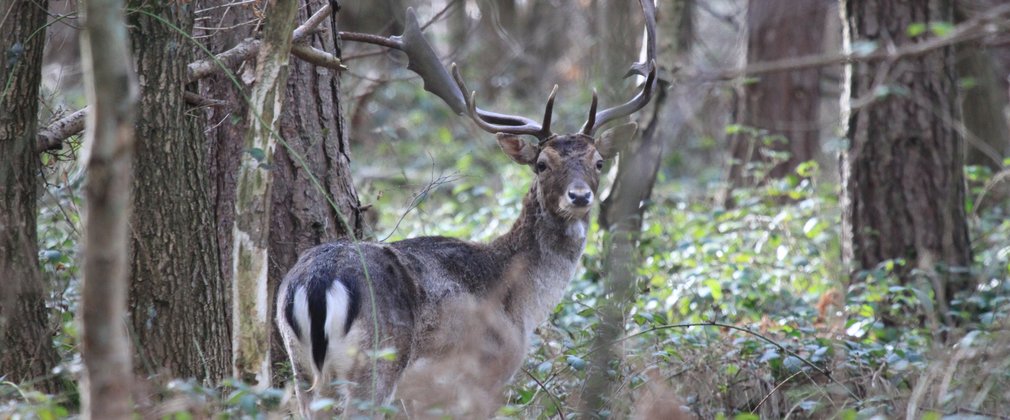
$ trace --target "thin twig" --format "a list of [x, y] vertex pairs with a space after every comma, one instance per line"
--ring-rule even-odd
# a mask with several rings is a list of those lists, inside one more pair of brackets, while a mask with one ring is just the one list
[[796, 358], [814, 370], [823, 375], [836, 384], [843, 387], [849, 394], [852, 397], [858, 401], [863, 400], [849, 388], [834, 378], [829, 371], [819, 367], [807, 359], [788, 349], [777, 342], [759, 333], [749, 329], [733, 325], [714, 322], [703, 322], [701, 323], [689, 323], [664, 325], [651, 328], [616, 340], [613, 344], [619, 343], [635, 337], [656, 331], [677, 328], [700, 327], [709, 327], [713, 326], [735, 330], [754, 336], [776, 347], [787, 354]]
[[799, 370], [788, 377], [784, 380], [778, 384], [767, 394], [762, 398], [759, 402], [751, 411], [751, 413], [756, 413], [765, 402], [776, 392], [783, 386], [795, 377], [804, 372], [803, 370]]
[[[260, 41], [249, 37], [233, 47], [211, 58], [194, 61], [187, 66], [187, 83], [191, 83], [210, 76], [224, 70], [221, 65], [228, 68], [235, 68], [241, 63], [255, 56], [259, 52]], [[39, 131], [37, 138], [37, 150], [42, 151], [60, 148], [64, 140], [83, 131], [88, 106], [51, 123]], [[316, 29], [330, 12], [330, 7], [328, 3], [292, 32], [292, 42], [296, 43], [301, 41]], [[300, 48], [292, 51], [294, 55], [304, 60], [329, 67], [339, 66], [339, 59], [317, 49], [307, 50]]]
[[558, 414], [561, 420], [565, 420], [565, 415], [561, 401], [545, 386], [546, 385], [529, 372], [526, 368], [522, 368], [523, 372], [537, 383], [540, 388], [549, 396], [553, 399], [556, 405], [558, 410]]

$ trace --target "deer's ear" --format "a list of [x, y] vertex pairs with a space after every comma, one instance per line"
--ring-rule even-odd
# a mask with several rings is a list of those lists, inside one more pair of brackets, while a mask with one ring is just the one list
[[615, 156], [620, 148], [620, 145], [630, 141], [637, 131], [638, 127], [637, 123], [633, 122], [624, 124], [613, 127], [603, 132], [595, 144], [597, 150], [604, 159], [609, 159]]
[[529, 142], [523, 140], [519, 135], [503, 133], [496, 133], [498, 143], [504, 152], [514, 161], [521, 164], [525, 164], [529, 165], [533, 164], [536, 160], [538, 152], [537, 147]]

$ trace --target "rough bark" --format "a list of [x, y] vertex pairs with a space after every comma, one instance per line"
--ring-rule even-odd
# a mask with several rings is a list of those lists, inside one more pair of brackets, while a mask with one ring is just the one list
[[[947, 305], [954, 293], [970, 286], [969, 277], [949, 270], [969, 267], [971, 256], [964, 209], [963, 141], [950, 121], [958, 121], [953, 48], [948, 47], [894, 62], [868, 62], [852, 64], [847, 70], [846, 93], [842, 96], [850, 105], [870, 97], [875, 100], [855, 110], [849, 109], [847, 133], [849, 148], [841, 155], [843, 224], [842, 252], [844, 263], [853, 271], [853, 281], [858, 281], [858, 271], [870, 269], [887, 260], [903, 259], [908, 263], [895, 268], [902, 281], [909, 284], [917, 274], [932, 282], [940, 314], [946, 316]], [[921, 41], [927, 34], [910, 38], [907, 28], [914, 22], [950, 22], [953, 9], [948, 1], [908, 2], [892, 0], [844, 1], [841, 11], [847, 26], [846, 41], [847, 49], [856, 41], [874, 41], [883, 46], [893, 42], [897, 47]], [[886, 86], [891, 94], [881, 95], [881, 86]]]
[[48, 320], [48, 311], [45, 304], [46, 288], [39, 267], [36, 224], [40, 166], [35, 147], [35, 136], [39, 103], [38, 98], [45, 31], [47, 1], [14, 1], [0, 1], [0, 9], [4, 15], [3, 34], [0, 39], [0, 134], [0, 261], [0, 347], [0, 371], [6, 380], [21, 383], [36, 380], [35, 387], [47, 391], [56, 391], [56, 383], [47, 377], [59, 358], [51, 343], [54, 331]]
[[129, 5], [144, 11], [131, 14], [132, 47], [141, 89], [136, 134], [137, 138], [131, 244], [132, 279], [129, 304], [139, 359], [134, 366], [151, 375], [164, 368], [173, 376], [215, 380], [230, 374], [230, 325], [228, 315], [228, 287], [220, 275], [214, 215], [210, 193], [204, 138], [200, 130], [202, 118], [185, 104], [187, 65], [195, 58], [191, 41], [171, 27], [147, 14], [153, 14], [189, 33], [192, 28], [192, 6], [180, 2], [134, 0]]
[[[273, 166], [274, 184], [270, 234], [270, 302], [274, 301], [274, 293], [284, 275], [302, 252], [316, 245], [349, 236], [362, 239], [364, 232], [358, 198], [350, 170], [350, 158], [349, 131], [346, 126], [342, 108], [344, 104], [341, 94], [339, 72], [320, 68], [300, 60], [295, 60], [290, 64], [283, 115], [280, 120], [280, 131], [287, 144], [275, 151]], [[339, 30], [328, 21], [319, 26], [325, 31], [310, 37], [308, 44], [321, 50], [335, 53], [338, 57], [340, 50], [331, 34]], [[298, 19], [303, 20], [309, 16], [311, 10], [316, 10], [325, 4], [326, 0], [305, 0]], [[274, 333], [275, 360], [283, 359], [283, 346], [279, 333]]]
[[81, 333], [81, 353], [85, 368], [82, 383], [82, 413], [86, 419], [127, 419], [131, 417], [132, 405], [130, 397], [133, 372], [128, 334], [121, 322], [125, 319], [128, 284], [128, 245], [129, 191], [132, 172], [134, 137], [134, 108], [137, 98], [136, 80], [131, 70], [126, 26], [123, 14], [124, 0], [90, 0], [83, 3], [84, 29], [82, 33], [82, 57], [88, 101], [93, 111], [88, 121], [85, 140], [87, 180], [85, 187], [86, 208], [84, 214], [85, 233], [83, 244], [83, 280], [80, 309]]
[[[737, 113], [736, 123], [746, 128], [740, 134], [731, 137], [731, 161], [728, 178], [731, 187], [756, 184], [768, 178], [780, 178], [793, 172], [799, 163], [815, 159], [819, 152], [819, 126], [820, 86], [823, 69], [816, 67], [806, 69], [764, 74], [745, 84]], [[747, 63], [758, 63], [819, 54], [823, 52], [826, 21], [830, 4], [824, 0], [749, 0], [747, 14]], [[759, 162], [775, 164], [766, 171], [753, 172], [746, 169], [750, 164]], [[771, 151], [788, 153], [788, 158], [773, 157]], [[757, 172], [761, 175], [760, 179], [752, 178]]]
[[[284, 104], [280, 118], [280, 134], [286, 143], [275, 150], [271, 164], [273, 183], [270, 221], [268, 293], [270, 303], [282, 278], [301, 252], [313, 246], [349, 235], [362, 237], [362, 220], [359, 216], [359, 203], [350, 172], [348, 134], [341, 109], [340, 80], [336, 71], [320, 68], [298, 59], [293, 59], [289, 64]], [[207, 132], [212, 176], [215, 185], [214, 204], [220, 250], [220, 270], [225, 279], [232, 277], [232, 232], [237, 174], [247, 122], [231, 116], [248, 114], [244, 90], [237, 89], [230, 80], [222, 76], [215, 76], [200, 82], [203, 95], [228, 102], [228, 106], [207, 109], [208, 118], [214, 126]], [[327, 52], [339, 53], [333, 38], [332, 20], [326, 19], [307, 40], [308, 45]], [[250, 27], [241, 27], [231, 32], [212, 33], [208, 41], [212, 52], [224, 51], [248, 36]], [[233, 9], [227, 16], [215, 15], [208, 20], [226, 25], [231, 21], [240, 22], [252, 19], [252, 11]], [[306, 0], [301, 2], [297, 21], [303, 21], [326, 4], [325, 0]], [[273, 333], [271, 356], [275, 362], [283, 363], [285, 352], [278, 333]], [[201, 8], [229, 2], [225, 0], [201, 2]], [[220, 121], [234, 121], [234, 123], [215, 124]]]
[[235, 219], [232, 242], [233, 246], [232, 316], [233, 324], [233, 375], [246, 382], [270, 386], [270, 303], [268, 289], [268, 247], [272, 182], [271, 159], [277, 144], [278, 119], [281, 115], [297, 4], [291, 1], [275, 0], [266, 5], [268, 13], [256, 68], [256, 83], [250, 95], [248, 120], [249, 128], [246, 134], [245, 149], [240, 161], [235, 207]]

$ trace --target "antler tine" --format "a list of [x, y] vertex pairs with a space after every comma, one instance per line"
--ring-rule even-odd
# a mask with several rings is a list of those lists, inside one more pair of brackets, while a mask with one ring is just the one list
[[542, 141], [552, 136], [553, 134], [550, 129], [552, 118], [553, 108], [555, 101], [556, 94], [559, 86], [555, 84], [549, 96], [545, 109], [541, 132], [542, 136], [537, 137]]
[[[604, 110], [594, 114], [592, 110], [589, 119], [583, 127], [582, 134], [592, 135], [596, 128], [604, 125], [614, 120], [631, 114], [643, 108], [650, 100], [655, 87], [657, 67], [656, 62], [655, 29], [655, 5], [652, 0], [639, 0], [645, 19], [646, 28], [645, 45], [646, 58], [642, 62], [634, 63], [626, 76], [637, 75], [648, 77], [642, 89], [636, 96], [626, 103]], [[594, 94], [594, 111], [596, 98]]]
[[595, 114], [595, 125], [591, 126], [587, 125], [583, 130], [583, 134], [592, 135], [596, 127], [602, 126], [616, 119], [627, 116], [641, 109], [650, 101], [654, 88], [656, 76], [656, 66], [654, 60], [650, 64], [651, 68], [642, 90], [631, 100], [621, 105], [606, 109]]
[[491, 133], [504, 133], [535, 136], [542, 141], [551, 136], [549, 129], [553, 105], [554, 92], [553, 91], [547, 107], [543, 126], [525, 117], [496, 113], [482, 110], [476, 106], [476, 91], [472, 91], [470, 95], [466, 96], [467, 89], [456, 63], [451, 63], [451, 71], [456, 83], [464, 95], [469, 116], [482, 129]]
[[589, 112], [588, 118], [581, 130], [582, 134], [589, 135], [591, 136], [594, 129], [598, 104], [598, 96], [597, 91], [594, 87], [591, 106]]

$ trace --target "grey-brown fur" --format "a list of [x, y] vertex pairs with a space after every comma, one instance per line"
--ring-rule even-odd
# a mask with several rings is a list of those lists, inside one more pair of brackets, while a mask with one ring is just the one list
[[[471, 357], [480, 374], [470, 375], [478, 383], [454, 385], [480, 388], [487, 396], [496, 396], [518, 369], [524, 357], [529, 336], [559, 302], [584, 250], [589, 210], [597, 191], [600, 161], [613, 154], [609, 131], [598, 141], [581, 134], [554, 137], [536, 145], [507, 134], [497, 135], [503, 150], [518, 163], [532, 166], [538, 174], [523, 201], [522, 213], [507, 233], [485, 245], [447, 237], [420, 237], [387, 244], [339, 241], [307, 250], [283, 280], [279, 293], [277, 319], [296, 373], [301, 380], [296, 390], [305, 416], [310, 399], [322, 396], [338, 398], [338, 388], [349, 399], [388, 403], [404, 375], [416, 381], [402, 390], [414, 400], [460, 379], [432, 379], [440, 371], [466, 368], [465, 358]], [[298, 338], [310, 330], [290, 310], [293, 300], [288, 296], [316, 281], [341, 281], [360, 306], [356, 317], [329, 328], [330, 341], [341, 348], [327, 352], [321, 373], [311, 363], [311, 348]], [[394, 348], [397, 359], [376, 361], [364, 354], [377, 349]], [[468, 415], [487, 416], [498, 403], [462, 408]], [[355, 383], [349, 386], [330, 386], [337, 379]]]

